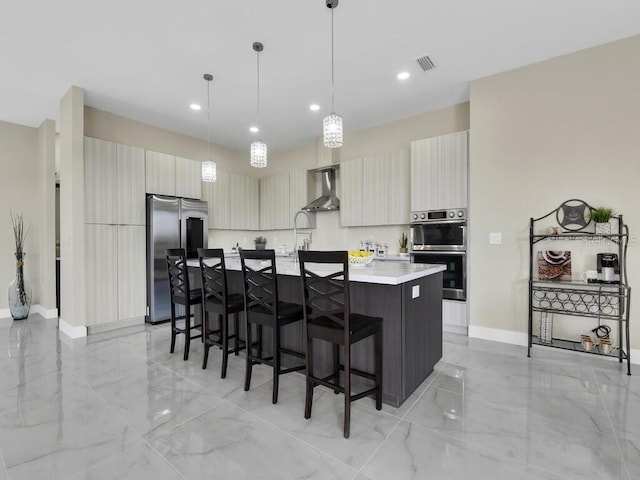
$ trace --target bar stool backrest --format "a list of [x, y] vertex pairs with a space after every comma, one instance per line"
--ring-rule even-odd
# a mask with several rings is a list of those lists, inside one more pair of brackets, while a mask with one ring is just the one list
[[223, 249], [209, 249], [197, 248], [200, 266], [202, 291], [203, 301], [213, 301], [225, 305], [227, 296], [227, 284], [225, 262]]
[[[318, 318], [323, 317], [343, 327], [347, 336], [350, 330], [349, 320], [350, 308], [348, 257], [347, 251], [307, 251], [299, 250], [300, 269], [303, 289], [303, 302], [306, 321], [314, 320]], [[329, 265], [335, 265], [334, 269], [330, 270], [325, 267]], [[314, 270], [313, 266], [321, 266], [321, 268]]]
[[182, 297], [189, 298], [189, 281], [186, 262], [186, 256], [185, 249], [167, 249], [166, 256], [169, 279], [171, 299], [177, 296]]
[[275, 252], [273, 249], [267, 250], [248, 250], [242, 249], [240, 253], [245, 299], [245, 309], [248, 315], [252, 313], [277, 317], [278, 313], [278, 302], [277, 279], [275, 260]]

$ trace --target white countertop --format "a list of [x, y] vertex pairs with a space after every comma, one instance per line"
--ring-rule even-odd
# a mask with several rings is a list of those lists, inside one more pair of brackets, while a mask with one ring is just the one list
[[[356, 266], [350, 265], [349, 274], [350, 281], [392, 285], [398, 285], [446, 270], [446, 265], [418, 264], [402, 261], [386, 260], [375, 260], [364, 266]], [[276, 264], [277, 273], [283, 275], [300, 276], [299, 264], [290, 258], [276, 257]], [[240, 261], [238, 257], [227, 257], [225, 264], [228, 270], [240, 271]], [[333, 271], [332, 266], [327, 265], [325, 269], [318, 266], [312, 270], [318, 273], [325, 271]], [[195, 258], [187, 261], [188, 267], [199, 267], [199, 262]]]

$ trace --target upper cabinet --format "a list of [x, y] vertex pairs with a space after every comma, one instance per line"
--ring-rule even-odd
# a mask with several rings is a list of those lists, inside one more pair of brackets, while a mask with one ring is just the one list
[[145, 225], [145, 157], [144, 150], [139, 148], [116, 144], [107, 141], [86, 137], [85, 142], [85, 223], [96, 224], [112, 224]]
[[201, 199], [201, 184], [202, 186], [201, 162], [179, 157], [175, 157], [175, 196], [197, 199]]
[[175, 156], [148, 150], [146, 152], [146, 192], [160, 195], [176, 196], [176, 160]]
[[259, 205], [261, 230], [293, 229], [293, 222], [295, 214], [310, 201], [309, 197], [315, 186], [312, 179], [306, 171], [295, 171], [297, 172], [286, 173], [260, 179], [260, 194]]
[[85, 223], [102, 224], [116, 224], [118, 208], [117, 203], [118, 198], [117, 179], [116, 145], [111, 142], [85, 137], [84, 142], [85, 184]]
[[467, 195], [468, 187], [468, 131], [463, 131], [437, 137], [412, 142], [411, 151], [411, 211], [467, 207], [468, 199]]
[[359, 158], [341, 163], [340, 172], [342, 185], [340, 213], [342, 226], [355, 226], [388, 225], [408, 223], [410, 214], [409, 207], [409, 191], [407, 187], [409, 183], [410, 168], [408, 151], [400, 150]]
[[209, 228], [213, 229], [236, 230], [259, 230], [259, 184], [257, 178], [236, 174], [231, 174], [218, 170], [216, 183], [205, 183], [202, 188], [202, 199], [208, 202], [209, 220]]
[[118, 225], [145, 225], [146, 221], [145, 216], [145, 153], [144, 149], [125, 145], [118, 144], [116, 149], [117, 155], [117, 189], [118, 193], [117, 210]]

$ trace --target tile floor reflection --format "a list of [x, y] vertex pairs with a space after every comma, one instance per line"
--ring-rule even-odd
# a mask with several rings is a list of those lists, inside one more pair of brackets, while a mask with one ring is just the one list
[[202, 346], [194, 341], [188, 363], [182, 361], [180, 339], [174, 355], [169, 354], [169, 325], [133, 327], [76, 341], [58, 335], [55, 322], [35, 315], [22, 322], [0, 319], [0, 479], [238, 479], [354, 479], [358, 480], [447, 479], [605, 479], [628, 480], [640, 478], [640, 370], [634, 366], [634, 376], [628, 377], [617, 362], [537, 347], [529, 360], [524, 348], [445, 334], [444, 357], [432, 374], [399, 409], [384, 406], [382, 413], [375, 410], [374, 402], [367, 398], [353, 404], [351, 439], [342, 438], [342, 397], [322, 389], [316, 389], [312, 419], [303, 419], [305, 380], [300, 373], [282, 376], [279, 405], [271, 405], [271, 369], [256, 365], [250, 392], [243, 392], [244, 359], [231, 356], [227, 379], [220, 380], [220, 353], [212, 349], [207, 370], [201, 370]]

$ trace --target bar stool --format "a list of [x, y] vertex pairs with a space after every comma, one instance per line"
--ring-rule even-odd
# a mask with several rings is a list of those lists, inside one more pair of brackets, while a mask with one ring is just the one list
[[[190, 341], [193, 339], [202, 338], [202, 330], [200, 325], [191, 325], [191, 307], [200, 304], [202, 301], [201, 289], [195, 289], [191, 290], [189, 286], [189, 278], [187, 269], [185, 249], [167, 249], [166, 254], [167, 265], [169, 277], [171, 308], [171, 344], [170, 353], [174, 352], [176, 336], [179, 334], [184, 334], [185, 338], [184, 361], [188, 360]], [[176, 324], [176, 320], [183, 317], [176, 317], [176, 305], [183, 305], [185, 309], [185, 314], [184, 316], [185, 324], [184, 328], [179, 328]], [[195, 329], [200, 329], [201, 334], [193, 336], [190, 332]]]
[[[382, 319], [350, 312], [348, 256], [347, 251], [299, 251], [299, 255], [303, 292], [303, 300], [307, 338], [307, 357], [305, 418], [310, 419], [313, 399], [313, 389], [318, 385], [322, 385], [344, 394], [344, 437], [348, 438], [350, 434], [350, 418], [351, 402], [375, 393], [376, 409], [380, 410], [382, 406]], [[351, 345], [374, 335], [374, 355], [375, 373], [372, 374], [351, 368]], [[314, 376], [313, 357], [313, 339], [323, 340], [333, 344], [333, 374], [322, 378]], [[351, 374], [360, 376], [374, 381], [374, 387], [352, 396]], [[341, 344], [344, 349], [343, 357], [344, 365], [339, 365], [339, 348]], [[309, 269], [322, 264], [322, 276]], [[335, 265], [335, 270], [325, 273], [327, 264]], [[344, 371], [343, 385], [339, 385], [340, 377], [340, 370]]]
[[[305, 354], [282, 348], [281, 343], [281, 330], [284, 326], [303, 321], [302, 305], [278, 301], [277, 276], [274, 250], [242, 250], [240, 253], [242, 269], [244, 292], [246, 327], [246, 341], [247, 349], [245, 383], [244, 390], [248, 391], [250, 387], [252, 366], [260, 363], [272, 366], [273, 370], [273, 386], [272, 403], [276, 405], [278, 398], [279, 375], [305, 369], [304, 364], [288, 368], [281, 368], [281, 354], [285, 353], [303, 359]], [[264, 326], [272, 328], [273, 354], [269, 357], [263, 357], [262, 346], [262, 330]], [[252, 342], [251, 324], [256, 324], [258, 341]], [[257, 353], [253, 355], [253, 347], [257, 347]]]
[[[212, 345], [220, 347], [223, 353], [223, 358], [221, 372], [221, 379], [226, 377], [228, 361], [228, 357], [232, 352], [237, 356], [240, 350], [245, 348], [244, 343], [239, 340], [239, 312], [244, 311], [244, 299], [242, 294], [228, 292], [225, 262], [223, 249], [207, 249], [197, 248], [199, 258], [201, 277], [203, 322], [204, 350], [202, 369], [206, 369], [208, 359], [209, 349]], [[220, 327], [216, 330], [212, 329], [211, 324], [210, 313], [218, 316]], [[229, 318], [233, 314], [234, 326], [234, 334], [229, 335]], [[229, 349], [229, 339], [234, 339], [234, 349]], [[243, 345], [240, 349], [240, 343]]]

